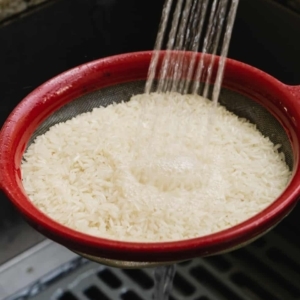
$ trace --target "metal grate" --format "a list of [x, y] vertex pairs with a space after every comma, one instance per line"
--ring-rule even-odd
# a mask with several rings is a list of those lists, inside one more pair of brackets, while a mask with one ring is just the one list
[[[269, 299], [276, 300], [300, 300], [300, 261], [299, 252], [300, 248], [299, 235], [295, 229], [291, 230], [287, 224], [278, 226], [274, 231], [248, 246], [242, 249], [226, 254], [213, 257], [201, 258], [178, 264], [172, 294], [169, 300], [265, 300]], [[152, 299], [153, 283], [153, 269], [133, 270], [122, 270], [103, 266], [84, 260], [84, 263], [64, 277], [56, 281], [46, 289], [34, 297], [18, 297], [13, 300], [29, 299], [34, 300], [148, 300]]]

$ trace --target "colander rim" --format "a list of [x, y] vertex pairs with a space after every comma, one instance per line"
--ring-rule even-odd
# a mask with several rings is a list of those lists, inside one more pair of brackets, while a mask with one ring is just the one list
[[[22, 100], [10, 115], [4, 124], [0, 133], [0, 185], [6, 195], [34, 227], [49, 237], [62, 243], [69, 248], [80, 251], [83, 249], [92, 253], [101, 253], [104, 257], [116, 259], [133, 259], [139, 261], [150, 260], [177, 260], [190, 258], [196, 254], [201, 255], [208, 255], [231, 248], [244, 243], [267, 230], [288, 214], [296, 204], [300, 193], [300, 170], [298, 157], [294, 163], [294, 174], [286, 189], [274, 202], [261, 212], [249, 219], [233, 227], [205, 236], [178, 241], [158, 242], [139, 242], [117, 241], [89, 235], [69, 228], [51, 219], [34, 206], [25, 194], [25, 191], [15, 185], [17, 173], [21, 171], [15, 165], [15, 153], [8, 153], [13, 142], [10, 138], [17, 129], [17, 121], [25, 112], [24, 108], [34, 104], [33, 102], [46, 96], [51, 88], [63, 94], [69, 92], [73, 85], [68, 85], [63, 91], [61, 82], [71, 81], [76, 84], [81, 81], [82, 74], [86, 75], [100, 67], [104, 68], [120, 65], [129, 65], [133, 63], [148, 64], [153, 51], [144, 51], [118, 55], [93, 61], [74, 68], [56, 76], [40, 86]], [[297, 102], [287, 86], [268, 74], [247, 64], [230, 59], [226, 59], [226, 67], [236, 69], [243, 73], [248, 73], [278, 89], [285, 98], [295, 119], [295, 131], [299, 132], [300, 116], [300, 110], [297, 106]], [[297, 135], [295, 144], [300, 145], [300, 139]], [[161, 56], [165, 52], [161, 51]]]

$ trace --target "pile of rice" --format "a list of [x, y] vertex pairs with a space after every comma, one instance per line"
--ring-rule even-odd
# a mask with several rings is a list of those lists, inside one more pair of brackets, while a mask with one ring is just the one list
[[57, 124], [43, 135], [37, 138], [24, 155], [22, 166], [22, 175], [24, 187], [29, 197], [38, 208], [56, 221], [74, 229], [92, 235], [117, 240], [145, 242], [179, 240], [210, 234], [235, 225], [253, 216], [265, 208], [279, 196], [286, 186], [291, 175], [282, 155], [278, 151], [279, 145], [274, 146], [271, 141], [260, 133], [255, 126], [231, 113], [220, 105], [214, 108], [211, 102], [199, 96], [191, 95], [183, 96], [177, 93], [143, 95], [135, 96], [128, 102], [97, 108], [90, 112], [82, 114], [64, 123]]

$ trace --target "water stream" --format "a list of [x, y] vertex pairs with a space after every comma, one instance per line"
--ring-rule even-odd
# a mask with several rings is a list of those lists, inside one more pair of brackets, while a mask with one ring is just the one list
[[168, 300], [169, 298], [170, 293], [172, 289], [173, 280], [176, 272], [175, 264], [174, 264], [166, 266], [162, 266], [155, 268], [154, 275], [154, 300]]
[[[183, 94], [192, 93], [199, 94], [216, 102], [219, 96], [225, 65], [225, 59], [227, 55], [239, 0], [166, 0], [163, 10], [162, 17], [154, 49], [154, 53], [152, 57], [145, 89], [145, 93], [149, 93], [154, 91], [163, 93], [170, 91], [175, 91]], [[216, 55], [221, 57], [218, 63], [219, 67], [214, 80], [212, 80], [212, 69]], [[166, 52], [160, 66], [159, 61], [159, 50], [165, 50]], [[185, 59], [184, 51], [191, 51], [189, 59]], [[202, 57], [198, 62], [196, 58], [198, 51], [203, 53]], [[213, 84], [213, 92], [210, 94], [210, 88]], [[186, 79], [181, 81], [183, 74]], [[157, 85], [153, 84], [157, 78]], [[206, 58], [210, 54], [209, 59]]]
[[[221, 88], [226, 59], [239, 0], [166, 0], [164, 6], [156, 42], [148, 73], [148, 77], [145, 88], [145, 93], [156, 92], [163, 93], [171, 91], [186, 94], [190, 93], [202, 95], [217, 104]], [[154, 290], [154, 300], [168, 300], [172, 286], [173, 280], [175, 273], [175, 265], [157, 267], [154, 272], [155, 285]], [[213, 68], [216, 59], [216, 55], [220, 56], [217, 70], [213, 77]], [[163, 60], [160, 63], [159, 50], [166, 50]], [[203, 52], [200, 60], [197, 59], [197, 51]], [[184, 51], [191, 51], [187, 60]], [[152, 139], [155, 139], [155, 127]], [[186, 80], [181, 80], [183, 76]]]

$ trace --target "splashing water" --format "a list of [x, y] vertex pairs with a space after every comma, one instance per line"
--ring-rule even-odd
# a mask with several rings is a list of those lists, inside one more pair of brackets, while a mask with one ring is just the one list
[[176, 269], [175, 264], [167, 266], [162, 266], [155, 268], [154, 273], [154, 300], [168, 300], [172, 287], [173, 279], [175, 275], [176, 271]]

